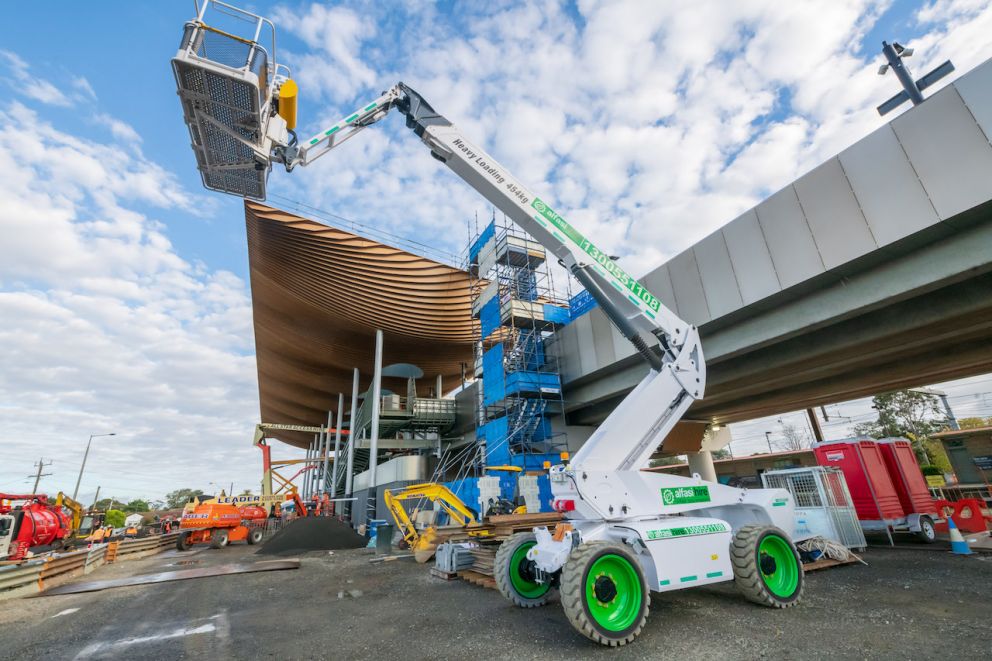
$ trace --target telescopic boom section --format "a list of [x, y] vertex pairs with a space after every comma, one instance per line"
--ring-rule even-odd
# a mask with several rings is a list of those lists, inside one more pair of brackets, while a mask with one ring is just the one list
[[[547, 204], [524, 186], [505, 168], [482, 149], [468, 140], [458, 128], [431, 107], [421, 95], [405, 84], [399, 83], [374, 101], [304, 143], [294, 152], [287, 151], [286, 167], [290, 170], [298, 164], [307, 165], [369, 125], [383, 118], [391, 107], [406, 115], [406, 123], [430, 149], [431, 153], [555, 255], [589, 292], [616, 326], [656, 371], [676, 357], [690, 335], [690, 326], [671, 311], [656, 297]], [[652, 351], [645, 339], [646, 334], [657, 336], [664, 351], [661, 356]]]
[[[571, 460], [572, 468], [589, 467], [599, 470], [640, 470], [695, 400], [702, 396], [705, 385], [705, 367], [697, 329], [681, 319], [545, 202], [520, 183], [511, 173], [431, 107], [421, 95], [401, 82], [370, 103], [306, 141], [273, 149], [272, 160], [284, 163], [287, 170], [310, 163], [365, 128], [382, 119], [393, 107], [405, 115], [406, 123], [437, 158], [551, 252], [582, 283], [617, 328], [652, 367], [641, 383], [621, 402]], [[657, 352], [647, 343], [652, 335], [658, 339], [662, 351]]]

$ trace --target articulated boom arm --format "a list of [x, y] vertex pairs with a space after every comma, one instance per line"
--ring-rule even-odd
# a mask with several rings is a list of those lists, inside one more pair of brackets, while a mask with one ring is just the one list
[[[376, 99], [329, 128], [298, 145], [276, 153], [277, 159], [281, 156], [287, 169], [309, 164], [361, 130], [383, 118], [393, 107], [405, 115], [407, 124], [430, 149], [431, 153], [550, 251], [581, 282], [620, 331], [653, 368], [638, 387], [629, 395], [573, 458], [574, 469], [585, 465], [603, 470], [640, 470], [696, 398], [701, 397], [705, 386], [705, 368], [697, 330], [677, 316], [548, 205], [519, 182], [508, 170], [467, 138], [451, 122], [434, 110], [419, 94], [401, 82]], [[651, 334], [659, 340], [662, 351], [660, 357], [645, 341]]]

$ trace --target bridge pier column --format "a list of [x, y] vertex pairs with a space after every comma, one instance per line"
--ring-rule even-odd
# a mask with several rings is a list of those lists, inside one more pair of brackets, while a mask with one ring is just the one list
[[697, 453], [688, 453], [688, 466], [690, 474], [699, 474], [702, 479], [707, 481], [716, 482], [717, 478], [711, 451], [703, 450]]

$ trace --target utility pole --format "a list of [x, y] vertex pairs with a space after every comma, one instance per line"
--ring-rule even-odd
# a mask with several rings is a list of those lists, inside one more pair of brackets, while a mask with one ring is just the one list
[[807, 408], [807, 414], [810, 422], [814, 437], [816, 442], [822, 443], [824, 440], [822, 429], [813, 408]]
[[99, 484], [96, 491], [96, 494], [94, 499], [93, 506], [90, 508], [96, 510], [96, 505], [99, 501], [100, 488]]
[[772, 432], [768, 431], [764, 432], [768, 448], [769, 453], [773, 453], [770, 437]]
[[41, 457], [36, 465], [38, 469], [35, 476], [35, 480], [34, 485], [32, 491], [32, 495], [36, 494], [39, 484], [41, 476], [49, 476], [53, 473], [41, 473], [44, 467], [52, 464], [52, 461], [47, 462], [47, 465]]

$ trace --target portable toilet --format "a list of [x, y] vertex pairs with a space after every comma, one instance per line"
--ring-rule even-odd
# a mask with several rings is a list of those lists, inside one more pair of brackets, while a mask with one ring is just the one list
[[815, 444], [813, 448], [819, 465], [839, 468], [844, 474], [858, 518], [863, 522], [885, 522], [904, 519], [906, 514], [886, 464], [882, 451], [874, 440], [862, 438], [852, 438]]
[[913, 513], [930, 514], [939, 517], [938, 511], [909, 440], [902, 438], [879, 439], [878, 444], [904, 511], [908, 514]]

